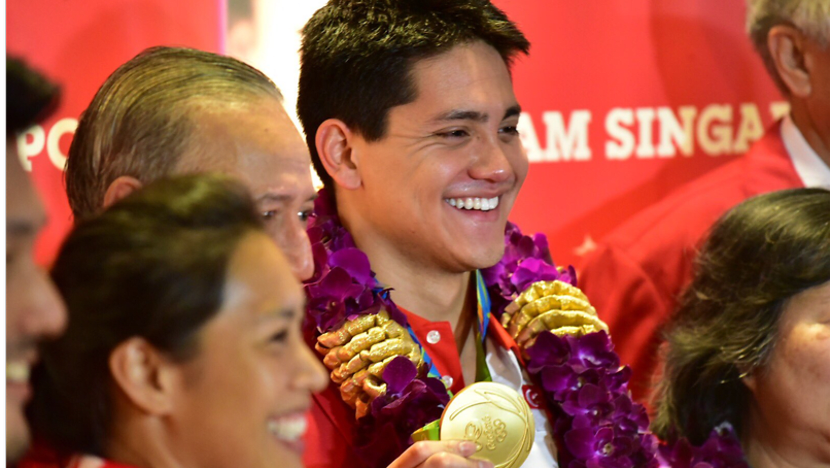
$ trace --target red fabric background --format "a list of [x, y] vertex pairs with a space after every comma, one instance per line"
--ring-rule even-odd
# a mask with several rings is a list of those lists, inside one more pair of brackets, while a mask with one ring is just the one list
[[[574, 151], [559, 151], [559, 161], [534, 162], [512, 217], [526, 232], [539, 231], [549, 234], [554, 258], [560, 263], [574, 263], [577, 249], [589, 238], [597, 241], [613, 227], [679, 185], [735, 157], [742, 150], [729, 143], [726, 154], [715, 155], [705, 152], [696, 133], [701, 114], [708, 105], [725, 105], [732, 113], [731, 119], [716, 119], [701, 130], [712, 138], [729, 128], [736, 135], [741, 124], [741, 104], [756, 108], [762, 128], [772, 122], [770, 103], [782, 101], [744, 33], [745, 6], [743, 0], [609, 0], [601, 2], [562, 0], [494, 0], [523, 29], [533, 44], [530, 57], [520, 59], [513, 70], [517, 94], [526, 114], [523, 124], [524, 138], [528, 140], [527, 122], [532, 122], [541, 152], [530, 152], [535, 159], [557, 157], [550, 148], [544, 115], [561, 116], [566, 124], [582, 110], [591, 114], [584, 138], [591, 156], [580, 161]], [[221, 0], [134, 0], [130, 1], [88, 0], [81, 2], [49, 0], [10, 0], [7, 5], [7, 51], [21, 56], [65, 86], [64, 101], [57, 114], [43, 125], [45, 141], [62, 118], [77, 118], [105, 77], [116, 67], [144, 48], [156, 44], [186, 45], [213, 51], [222, 50], [225, 2]], [[634, 115], [639, 107], [643, 116], [665, 106], [676, 116], [682, 106], [694, 106], [693, 154], [645, 158], [632, 154], [626, 159], [608, 160], [605, 144], [612, 138], [606, 128], [606, 118], [615, 107]], [[61, 175], [45, 147], [29, 157], [37, 184], [52, 217], [38, 250], [40, 261], [49, 261], [70, 223]], [[661, 126], [656, 121], [642, 127], [651, 131], [651, 138], [640, 138], [640, 127], [635, 121], [617, 131], [630, 132], [638, 144], [650, 140], [657, 147]], [[71, 130], [59, 138], [59, 152], [65, 154], [71, 138]]]
[[[740, 103], [756, 103], [764, 128], [772, 122], [769, 103], [782, 100], [744, 31], [745, 2], [741, 0], [610, 0], [601, 2], [561, 0], [494, 0], [521, 27], [532, 43], [530, 56], [517, 62], [512, 72], [519, 101], [532, 120], [542, 148], [547, 148], [543, 112], [560, 111], [567, 121], [573, 110], [589, 110], [592, 118], [588, 128], [588, 143], [592, 153], [589, 161], [534, 162], [511, 218], [526, 232], [540, 231], [548, 234], [554, 259], [559, 263], [574, 263], [576, 249], [584, 243], [587, 235], [598, 242], [604, 234], [642, 208], [654, 202], [679, 185], [735, 157], [734, 152], [717, 156], [707, 155], [696, 141], [692, 155], [645, 159], [632, 155], [626, 160], [607, 160], [605, 146], [609, 138], [605, 128], [606, 116], [612, 108], [648, 108], [669, 107], [676, 114], [679, 106], [696, 106], [699, 115], [709, 104], [726, 104], [733, 108], [732, 128], [737, 135]], [[655, 147], [658, 140], [658, 124], [651, 125]], [[638, 126], [629, 126], [637, 136]]]
[[[31, 133], [27, 138], [34, 154], [28, 154], [35, 183], [49, 214], [49, 223], [40, 238], [37, 253], [39, 262], [47, 263], [54, 255], [71, 222], [71, 214], [66, 199], [60, 157], [67, 154], [76, 122], [66, 121], [56, 129], [55, 124], [65, 119], [77, 119], [90, 102], [95, 92], [111, 72], [145, 48], [155, 45], [182, 45], [220, 52], [223, 39], [225, 6], [222, 0], [136, 0], [122, 1], [100, 0], [66, 1], [62, 0], [9, 0], [6, 5], [7, 53], [25, 59], [27, 63], [63, 86], [61, 105], [52, 117], [36, 128], [34, 133], [39, 133], [38, 127], [43, 130], [44, 144], [40, 146]], [[53, 130], [60, 154], [53, 150], [51, 159], [45, 144]]]

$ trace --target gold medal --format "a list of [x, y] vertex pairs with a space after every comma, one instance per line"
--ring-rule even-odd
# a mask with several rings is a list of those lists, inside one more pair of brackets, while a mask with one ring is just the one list
[[528, 456], [535, 437], [535, 423], [528, 404], [517, 391], [503, 384], [491, 382], [477, 382], [463, 389], [449, 402], [442, 415], [440, 426], [440, 440], [467, 440], [476, 443], [477, 450], [474, 457], [491, 461], [498, 468], [519, 468]]

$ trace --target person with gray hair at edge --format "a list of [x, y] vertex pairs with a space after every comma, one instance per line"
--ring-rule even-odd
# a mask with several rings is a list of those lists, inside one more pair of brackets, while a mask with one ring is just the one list
[[705, 231], [724, 212], [748, 197], [776, 190], [805, 187], [830, 187], [830, 35], [830, 2], [809, 0], [750, 0], [748, 4], [747, 29], [752, 42], [782, 94], [790, 104], [790, 113], [768, 129], [765, 135], [750, 148], [746, 154], [681, 187], [627, 221], [600, 241], [596, 250], [589, 253], [577, 265], [581, 285], [593, 301], [601, 317], [607, 322], [623, 364], [631, 365], [633, 372], [631, 389], [637, 401], [646, 401], [651, 390], [653, 376], [658, 366], [657, 351], [660, 329], [677, 304], [681, 291], [691, 278], [692, 264]]

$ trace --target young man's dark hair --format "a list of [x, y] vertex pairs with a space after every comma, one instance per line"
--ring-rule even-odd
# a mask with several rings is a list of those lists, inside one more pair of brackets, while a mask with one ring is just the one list
[[199, 144], [192, 137], [197, 125], [194, 119], [206, 109], [240, 103], [256, 103], [266, 97], [281, 101], [281, 94], [271, 80], [258, 70], [236, 59], [212, 53], [187, 48], [155, 47], [146, 50], [121, 66], [105, 81], [82, 116], [70, 147], [66, 170], [66, 186], [70, 206], [77, 220], [101, 211], [107, 189], [117, 177], [128, 175], [145, 184], [170, 174], [189, 145]]
[[457, 45], [481, 40], [496, 49], [508, 65], [516, 54], [528, 52], [530, 43], [503, 12], [486, 0], [332, 0], [316, 12], [304, 28], [301, 52], [301, 68], [297, 108], [316, 172], [326, 186], [331, 186], [331, 179], [322, 165], [315, 144], [316, 133], [321, 123], [330, 118], [338, 118], [368, 141], [377, 141], [385, 136], [386, 118], [390, 108], [412, 102], [417, 98], [410, 71], [415, 62], [447, 51]]
[[43, 119], [45, 115], [53, 110], [58, 101], [59, 88], [41, 75], [31, 69], [21, 60], [14, 58], [6, 58], [6, 80], [6, 132], [7, 138], [13, 137], [15, 133], [21, 132], [38, 121]]

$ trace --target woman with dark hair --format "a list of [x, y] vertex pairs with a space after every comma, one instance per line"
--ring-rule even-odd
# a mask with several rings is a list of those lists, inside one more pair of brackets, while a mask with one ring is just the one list
[[[311, 393], [323, 389], [329, 378], [302, 338], [300, 323], [306, 299], [283, 254], [265, 231], [255, 205], [243, 186], [225, 177], [200, 175], [158, 181], [122, 200], [98, 216], [79, 223], [64, 242], [51, 274], [68, 307], [69, 323], [64, 336], [42, 347], [42, 363], [34, 370], [34, 396], [28, 412], [40, 447], [20, 464], [21, 468], [67, 467], [216, 468], [238, 467], [252, 468], [299, 467]], [[493, 464], [468, 458], [476, 451], [473, 443], [458, 441], [422, 441], [412, 446], [391, 467], [486, 468]]]
[[[69, 309], [69, 324], [64, 336], [42, 348], [42, 364], [36, 372], [30, 416], [37, 434], [63, 453], [84, 454], [110, 460], [112, 466], [163, 467], [299, 467], [309, 396], [328, 381], [322, 367], [303, 342], [300, 325], [305, 297], [283, 254], [265, 232], [252, 200], [242, 186], [221, 176], [192, 176], [161, 182], [130, 196], [96, 218], [81, 222], [64, 242], [51, 274]], [[89, 464], [89, 457], [74, 458], [70, 466]]]
[[830, 462], [830, 192], [822, 189], [798, 189], [771, 193], [752, 198], [732, 209], [716, 223], [699, 257], [696, 273], [667, 329], [665, 365], [657, 396], [657, 415], [651, 427], [662, 439], [672, 441], [684, 436], [696, 445], [707, 439], [711, 431], [727, 423], [735, 429], [748, 462], [755, 468], [790, 466], [824, 466]]

